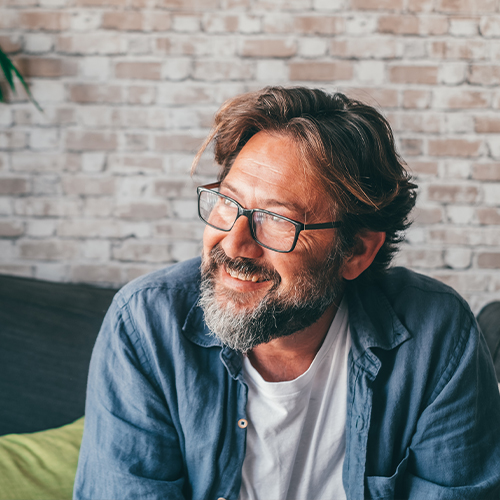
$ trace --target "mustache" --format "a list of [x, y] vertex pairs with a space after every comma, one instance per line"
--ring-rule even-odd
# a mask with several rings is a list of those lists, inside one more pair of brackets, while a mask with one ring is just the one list
[[259, 276], [259, 281], [272, 281], [275, 287], [281, 283], [281, 277], [277, 271], [264, 265], [258, 264], [250, 258], [240, 257], [233, 259], [229, 258], [218, 242], [210, 252], [204, 264], [204, 273], [212, 275], [218, 267], [223, 266], [230, 270], [238, 273], [255, 275]]

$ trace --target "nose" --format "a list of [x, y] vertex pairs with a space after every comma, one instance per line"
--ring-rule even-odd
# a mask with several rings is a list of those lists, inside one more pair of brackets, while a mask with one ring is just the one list
[[248, 218], [244, 216], [240, 216], [236, 221], [231, 231], [226, 233], [220, 243], [226, 254], [231, 258], [241, 257], [252, 258], [254, 259], [262, 256], [264, 250], [252, 237]]

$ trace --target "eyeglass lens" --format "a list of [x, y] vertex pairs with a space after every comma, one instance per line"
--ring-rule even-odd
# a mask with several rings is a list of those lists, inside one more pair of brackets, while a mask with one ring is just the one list
[[[278, 215], [272, 214], [262, 211], [256, 210], [253, 214], [252, 221], [255, 238], [258, 242], [270, 248], [281, 251], [287, 251], [291, 249], [294, 242], [296, 229], [294, 224]], [[231, 229], [238, 215], [238, 206], [232, 201], [222, 196], [215, 192], [207, 191], [201, 191], [199, 198], [200, 215], [205, 222], [218, 229], [227, 231]]]

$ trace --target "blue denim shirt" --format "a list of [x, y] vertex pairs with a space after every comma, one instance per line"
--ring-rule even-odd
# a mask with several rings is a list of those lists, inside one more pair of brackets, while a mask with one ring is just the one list
[[[247, 388], [241, 376], [242, 356], [222, 346], [209, 332], [197, 303], [199, 288], [199, 258], [144, 276], [125, 286], [116, 296], [106, 316], [93, 353], [89, 376], [85, 427], [73, 498], [80, 500], [170, 499], [238, 499], [245, 450], [246, 430], [237, 424], [246, 414]], [[500, 487], [500, 398], [489, 353], [468, 306], [456, 293], [439, 282], [397, 267], [376, 283], [369, 283], [362, 277], [347, 284], [347, 295], [352, 346], [349, 359], [346, 443], [343, 480], [347, 498], [481, 499], [498, 498]]]

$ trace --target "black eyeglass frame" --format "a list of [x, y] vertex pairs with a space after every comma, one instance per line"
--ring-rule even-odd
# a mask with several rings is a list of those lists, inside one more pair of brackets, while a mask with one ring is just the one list
[[[235, 200], [227, 196], [222, 194], [214, 189], [219, 187], [222, 182], [216, 182], [197, 187], [198, 203], [198, 215], [201, 220], [208, 225], [218, 230], [226, 232], [230, 232], [234, 226], [239, 217], [244, 216], [248, 219], [251, 236], [258, 244], [267, 249], [281, 253], [289, 253], [293, 251], [297, 243], [300, 232], [306, 230], [328, 229], [341, 227], [342, 221], [336, 221], [312, 224], [304, 224], [289, 218], [264, 209], [247, 209], [242, 206]], [[291, 223], [295, 226], [295, 234], [292, 246], [289, 250], [279, 250], [268, 246], [259, 241], [256, 236], [254, 227], [253, 214], [256, 212], [264, 213], [281, 218]], [[223, 198], [227, 199], [237, 206], [238, 212], [230, 228], [228, 229], [222, 229], [211, 224], [203, 218], [201, 214], [200, 203], [201, 194], [203, 191], [208, 192], [212, 192]]]

